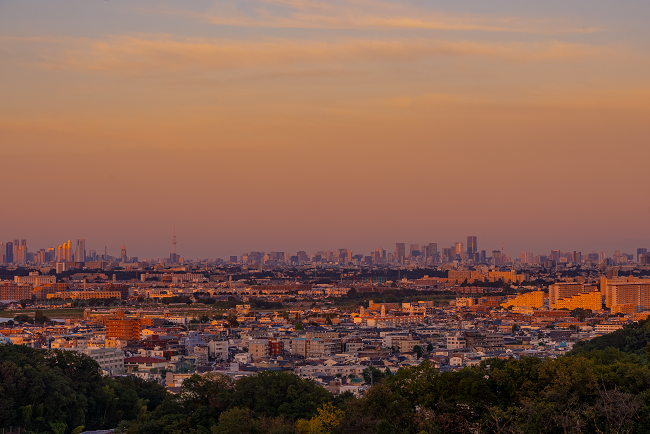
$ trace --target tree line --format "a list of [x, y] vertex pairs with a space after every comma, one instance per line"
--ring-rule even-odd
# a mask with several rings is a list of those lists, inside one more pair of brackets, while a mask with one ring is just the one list
[[421, 434], [426, 433], [650, 433], [650, 369], [647, 352], [650, 322], [644, 321], [580, 345], [567, 355], [552, 359], [531, 357], [485, 360], [480, 365], [442, 373], [426, 360], [418, 366], [403, 368], [394, 373], [369, 368], [362, 377], [373, 386], [359, 399], [348, 392], [335, 396], [314, 382], [286, 372], [268, 371], [234, 381], [217, 372], [192, 376], [184, 381], [179, 393], [171, 394], [159, 385], [127, 377], [113, 379], [102, 376], [96, 363], [83, 354], [54, 350], [35, 350], [27, 347], [7, 345], [0, 347], [0, 427], [21, 426], [29, 432], [64, 434], [93, 429], [115, 428], [118, 433], [140, 434], [337, 433]]

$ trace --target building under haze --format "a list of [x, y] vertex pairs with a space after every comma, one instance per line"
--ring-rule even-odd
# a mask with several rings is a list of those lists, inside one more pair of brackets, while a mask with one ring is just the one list
[[468, 236], [467, 239], [467, 253], [470, 258], [476, 253], [478, 252], [477, 247], [477, 237], [475, 236]]
[[76, 242], [75, 257], [75, 261], [78, 262], [85, 262], [86, 258], [85, 239], [77, 239]]
[[405, 260], [405, 251], [406, 253], [405, 247], [405, 243], [396, 243], [395, 257], [395, 261], [398, 263], [403, 264]]

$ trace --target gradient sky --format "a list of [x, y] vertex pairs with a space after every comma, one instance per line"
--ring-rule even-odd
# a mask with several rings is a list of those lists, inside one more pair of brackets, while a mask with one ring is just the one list
[[48, 1], [0, 0], [0, 182], [1, 188], [0, 241], [26, 237], [30, 250], [53, 246], [69, 239], [86, 238], [87, 248], [118, 255], [123, 238], [129, 254], [148, 258], [169, 255], [174, 224], [178, 237], [178, 253], [188, 258], [226, 257], [249, 251], [309, 251], [344, 248], [366, 254], [378, 246], [394, 252], [395, 242], [418, 243], [438, 242], [439, 249], [477, 234], [479, 250], [504, 249], [513, 256], [525, 250], [543, 254], [551, 249], [634, 253], [637, 247], [649, 247], [650, 75], [650, 3], [646, 0], [449, 1], [301, 0], [206, 1], [66, 0]]

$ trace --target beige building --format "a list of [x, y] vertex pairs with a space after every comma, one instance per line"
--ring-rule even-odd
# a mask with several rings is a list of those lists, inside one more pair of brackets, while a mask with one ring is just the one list
[[124, 373], [124, 352], [118, 348], [102, 347], [88, 347], [81, 351], [90, 357], [98, 363], [101, 369], [107, 372], [111, 375], [120, 375]]
[[248, 347], [248, 351], [251, 355], [253, 361], [256, 361], [270, 357], [269, 356], [269, 344], [268, 339], [250, 339]]
[[44, 284], [49, 283], [53, 284], [56, 283], [56, 276], [34, 274], [33, 272], [28, 276], [14, 276], [15, 283], [20, 284], [29, 284], [33, 286], [43, 285]]

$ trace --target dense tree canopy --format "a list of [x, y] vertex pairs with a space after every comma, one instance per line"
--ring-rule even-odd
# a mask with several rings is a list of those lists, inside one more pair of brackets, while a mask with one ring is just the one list
[[36, 350], [24, 346], [2, 345], [0, 349], [0, 420], [0, 427], [19, 426], [34, 432], [51, 432], [64, 426], [64, 432], [70, 432], [81, 425], [89, 429], [100, 429], [106, 427], [115, 427], [121, 420], [136, 417], [140, 408], [148, 403], [159, 405], [166, 394], [165, 389], [156, 384], [128, 377], [111, 379], [100, 374], [99, 365], [84, 354], [70, 351], [50, 350], [52, 351]]
[[370, 368], [364, 372], [364, 379], [374, 386], [360, 399], [348, 393], [335, 397], [312, 381], [284, 372], [269, 371], [234, 381], [218, 372], [192, 376], [184, 381], [180, 394], [171, 394], [157, 384], [126, 377], [113, 379], [102, 376], [97, 364], [85, 355], [76, 352], [35, 350], [22, 346], [0, 345], [0, 427], [20, 426], [33, 433], [77, 433], [84, 429], [116, 428], [118, 433], [141, 434], [333, 433], [413, 433], [578, 433], [582, 432], [625, 433], [650, 432], [650, 369], [646, 352], [649, 322], [641, 322], [622, 330], [580, 345], [566, 356], [544, 360], [532, 357], [517, 359], [490, 359], [477, 366], [441, 373], [426, 361], [415, 367], [403, 368], [395, 373]]

